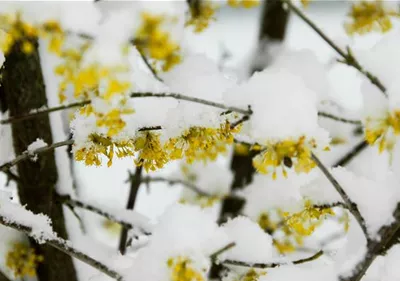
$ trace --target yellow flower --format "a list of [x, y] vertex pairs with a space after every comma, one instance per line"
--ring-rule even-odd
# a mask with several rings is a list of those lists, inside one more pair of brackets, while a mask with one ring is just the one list
[[190, 25], [194, 26], [194, 32], [198, 33], [201, 32], [206, 29], [209, 25], [211, 21], [215, 20], [214, 13], [215, 15], [216, 6], [215, 6], [209, 1], [198, 1], [198, 5], [193, 5], [190, 9], [190, 15], [191, 15], [190, 19], [186, 22], [186, 26], [190, 26]]
[[143, 165], [146, 171], [150, 170], [154, 171], [163, 167], [169, 160], [168, 154], [167, 154], [162, 146], [160, 141], [159, 134], [151, 132], [143, 132], [138, 135], [134, 142], [135, 151], [139, 153], [138, 158], [135, 162], [139, 166]]
[[33, 40], [37, 38], [38, 34], [38, 28], [32, 25], [27, 23], [22, 20], [19, 14], [14, 15], [16, 16], [6, 15], [2, 14], [4, 15], [0, 15], [0, 25], [3, 32], [0, 39], [0, 43], [1, 51], [5, 54], [9, 53], [14, 45], [21, 49], [20, 51], [28, 55], [32, 53], [34, 49]]
[[399, 12], [395, 10], [385, 7], [384, 1], [380, 0], [373, 1], [361, 1], [357, 3], [353, 3], [351, 10], [349, 14], [352, 20], [351, 22], [346, 24], [345, 26], [347, 33], [351, 35], [356, 33], [360, 34], [364, 34], [368, 32], [375, 31], [379, 31], [383, 33], [389, 31], [392, 27], [391, 17], [399, 17]]
[[166, 16], [160, 15], [152, 15], [148, 13], [142, 13], [142, 24], [137, 31], [135, 40], [134, 41], [139, 51], [144, 55], [146, 55], [155, 60], [160, 62], [163, 71], [167, 71], [177, 64], [181, 62], [181, 57], [179, 53], [180, 47], [179, 45], [172, 41], [169, 33], [162, 30], [161, 25], [167, 20]]
[[36, 269], [39, 263], [43, 262], [43, 256], [36, 254], [34, 249], [23, 243], [15, 243], [12, 249], [7, 253], [6, 260], [6, 265], [13, 273], [16, 278], [21, 278], [27, 276], [34, 277], [36, 274]]
[[260, 1], [258, 0], [228, 0], [228, 2], [227, 2], [229, 6], [234, 7], [236, 8], [241, 6], [245, 8], [250, 8], [258, 6], [260, 3]]
[[384, 118], [376, 118], [378, 119], [371, 118], [367, 118], [365, 128], [365, 139], [371, 146], [378, 142], [379, 150], [381, 153], [385, 150], [392, 151], [395, 143], [395, 139], [394, 137], [400, 135], [400, 111], [395, 111], [391, 113], [388, 112]]
[[316, 142], [314, 139], [307, 140], [305, 136], [303, 136], [296, 140], [290, 139], [275, 143], [267, 144], [265, 149], [261, 151], [258, 155], [253, 158], [253, 165], [258, 172], [265, 174], [272, 172], [273, 179], [277, 178], [276, 168], [281, 167], [283, 176], [287, 177], [286, 167], [289, 168], [293, 167], [297, 173], [307, 173], [316, 166], [315, 162], [311, 159], [312, 149], [318, 148]]
[[192, 163], [196, 160], [215, 160], [219, 154], [227, 151], [227, 145], [233, 143], [233, 134], [237, 132], [240, 128], [231, 129], [229, 122], [221, 124], [219, 129], [209, 128], [193, 127], [185, 131], [183, 135], [169, 140], [166, 145], [166, 149], [169, 153], [171, 159], [180, 159], [184, 157], [188, 163]]
[[126, 140], [112, 141], [111, 138], [98, 135], [99, 134], [91, 134], [89, 137], [89, 143], [85, 146], [74, 151], [75, 159], [78, 161], [83, 161], [88, 166], [93, 166], [91, 165], [100, 166], [101, 164], [101, 156], [103, 155], [109, 159], [107, 165], [111, 166], [114, 155], [115, 153], [118, 158], [122, 158], [130, 156], [134, 156], [134, 142], [131, 140]]
[[192, 262], [189, 258], [179, 256], [177, 257], [168, 259], [167, 264], [171, 271], [170, 280], [173, 281], [205, 281], [204, 274], [204, 273], [198, 270], [193, 267]]

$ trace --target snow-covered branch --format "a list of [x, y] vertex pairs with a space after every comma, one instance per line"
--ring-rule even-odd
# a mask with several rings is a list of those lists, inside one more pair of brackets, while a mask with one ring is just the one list
[[398, 243], [398, 237], [400, 229], [400, 203], [396, 209], [393, 215], [394, 217], [394, 221], [391, 225], [383, 227], [379, 232], [380, 240], [369, 240], [367, 244], [367, 252], [363, 260], [356, 266], [354, 271], [352, 275], [346, 278], [340, 279], [343, 281], [360, 281], [371, 265], [376, 258], [380, 255], [384, 253], [384, 251], [390, 249], [391, 246], [393, 246], [392, 242], [395, 241], [394, 243]]
[[354, 120], [345, 118], [338, 116], [335, 115], [330, 113], [320, 111], [318, 112], [318, 116], [319, 116], [330, 119], [340, 122], [357, 125], [362, 125], [362, 122], [359, 120]]
[[[215, 102], [203, 99], [188, 96], [177, 93], [159, 93], [143, 92], [138, 93], [131, 93], [129, 98], [145, 98], [150, 97], [167, 98], [171, 98], [179, 100], [184, 100], [190, 102], [206, 105], [217, 108], [246, 115], [251, 115], [251, 110], [230, 106]], [[6, 124], [18, 122], [30, 119], [57, 111], [79, 107], [90, 104], [91, 102], [92, 101], [88, 100], [72, 103], [55, 107], [44, 109], [38, 109], [37, 111], [18, 116], [14, 116], [7, 119], [0, 120], [0, 124]]]
[[[148, 229], [145, 229], [141, 226], [136, 225], [130, 220], [125, 219], [111, 210], [107, 210], [107, 208], [103, 207], [97, 206], [93, 204], [79, 200], [73, 199], [68, 195], [58, 195], [57, 200], [61, 203], [72, 207], [76, 207], [84, 209], [100, 215], [112, 221], [120, 224], [127, 228], [131, 229], [132, 228], [139, 227], [144, 234], [149, 235], [150, 233]], [[133, 212], [130, 216], [133, 217]]]
[[[247, 267], [255, 268], [259, 268], [263, 269], [268, 268], [274, 268], [282, 266], [288, 264], [288, 263], [249, 263], [241, 261], [233, 260], [224, 260], [222, 263], [226, 265], [231, 265]], [[323, 255], [323, 251], [321, 250], [315, 254], [309, 257], [302, 259], [297, 260], [290, 262], [291, 263], [296, 265], [313, 261], [319, 258], [319, 257]]]
[[[48, 235], [48, 237], [43, 237], [43, 242], [73, 257], [78, 259], [83, 262], [97, 269], [112, 278], [118, 280], [123, 280], [123, 276], [113, 269], [110, 268], [106, 265], [96, 260], [90, 256], [73, 247], [68, 241], [64, 240], [53, 235]], [[0, 224], [14, 229], [23, 232], [30, 236], [34, 236], [32, 235], [33, 227], [24, 223], [15, 221], [0, 214]]]
[[32, 151], [26, 151], [12, 160], [1, 165], [0, 166], [0, 171], [5, 172], [11, 168], [11, 167], [16, 165], [20, 162], [29, 158], [35, 155], [51, 151], [59, 147], [61, 147], [71, 145], [75, 142], [74, 141], [70, 139], [71, 140], [67, 140], [59, 142], [54, 143], [48, 146], [44, 146], [39, 148]]
[[364, 219], [361, 214], [356, 204], [351, 201], [351, 200], [337, 180], [334, 177], [324, 165], [315, 154], [312, 154], [312, 158], [322, 172], [325, 176], [331, 183], [336, 190], [337, 191], [344, 202], [347, 209], [350, 211], [357, 221], [362, 229], [367, 239], [368, 240], [369, 240], [367, 231]]
[[369, 79], [371, 83], [378, 87], [381, 92], [387, 97], [386, 88], [378, 78], [367, 70], [363, 68], [356, 58], [354, 56], [351, 51], [350, 47], [347, 47], [346, 51], [343, 50], [328, 37], [310, 18], [297, 7], [293, 4], [291, 0], [283, 0], [283, 2], [287, 4], [288, 8], [292, 11], [298, 16], [307, 24], [327, 43], [344, 59], [342, 60], [338, 61], [353, 67]]

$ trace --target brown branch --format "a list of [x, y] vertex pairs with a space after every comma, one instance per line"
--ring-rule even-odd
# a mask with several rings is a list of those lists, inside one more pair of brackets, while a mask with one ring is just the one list
[[[217, 108], [234, 112], [240, 113], [246, 115], [251, 115], [252, 113], [250, 109], [246, 110], [241, 108], [235, 107], [227, 106], [223, 104], [211, 101], [193, 97], [187, 96], [181, 94], [175, 93], [163, 93], [139, 92], [135, 92], [130, 94], [130, 98], [145, 98], [149, 97], [166, 98], [172, 98], [178, 100], [184, 100], [190, 102], [206, 105]], [[41, 110], [39, 109], [35, 112], [25, 114], [17, 116], [13, 116], [7, 119], [0, 120], [0, 124], [5, 124], [14, 123], [38, 117], [49, 113], [81, 106], [87, 105], [91, 103], [90, 99], [85, 101], [77, 102], [55, 107], [45, 109]]]
[[360, 142], [352, 149], [345, 155], [337, 161], [336, 162], [333, 166], [334, 167], [343, 166], [347, 165], [350, 161], [369, 146], [367, 142], [364, 140], [363, 140]]
[[[45, 243], [63, 252], [68, 255], [77, 259], [97, 269], [103, 273], [114, 279], [122, 281], [123, 277], [119, 273], [112, 269], [111, 269], [106, 265], [98, 261], [70, 245], [69, 241], [56, 237], [46, 239]], [[0, 224], [14, 229], [23, 232], [29, 236], [31, 235], [32, 229], [30, 226], [25, 225], [21, 223], [11, 221], [5, 217], [0, 215]]]
[[358, 209], [357, 204], [353, 203], [344, 190], [338, 182], [323, 164], [316, 156], [315, 154], [312, 154], [311, 157], [313, 161], [314, 161], [325, 176], [328, 179], [339, 194], [344, 202], [345, 205], [355, 218], [362, 229], [367, 239], [368, 240], [369, 240], [368, 233], [365, 224], [364, 219]]
[[362, 125], [362, 122], [359, 120], [353, 120], [340, 117], [333, 114], [319, 111], [318, 114], [318, 116], [331, 119], [336, 121], [351, 124], [358, 125]]
[[[57, 201], [63, 204], [68, 205], [72, 207], [76, 207], [84, 209], [92, 212], [102, 216], [125, 227], [129, 229], [136, 227], [129, 222], [117, 218], [113, 215], [97, 207], [86, 202], [83, 202], [79, 200], [73, 199], [72, 199], [70, 195], [57, 195], [56, 197]], [[147, 230], [141, 229], [142, 233], [146, 235], [150, 235], [150, 234]]]
[[317, 259], [321, 256], [323, 255], [323, 251], [321, 249], [320, 251], [313, 255], [307, 258], [296, 260], [289, 263], [250, 263], [241, 261], [233, 260], [226, 260], [221, 262], [222, 264], [227, 265], [242, 266], [244, 267], [259, 268], [263, 269], [268, 268], [274, 268], [286, 265], [291, 263], [295, 265], [309, 262], [313, 261]]
[[297, 7], [293, 4], [291, 0], [282, 0], [287, 4], [288, 8], [292, 11], [298, 16], [307, 24], [327, 43], [344, 59], [341, 62], [353, 67], [369, 79], [369, 81], [377, 87], [378, 87], [381, 92], [387, 97], [386, 88], [377, 77], [362, 67], [361, 65], [354, 56], [351, 51], [349, 47], [346, 48], [346, 52], [344, 51], [331, 40], [320, 28]]
[[227, 251], [236, 246], [236, 243], [234, 242], [232, 242], [230, 243], [218, 250], [211, 254], [210, 257], [211, 260], [215, 260], [218, 256]]
[[342, 281], [360, 281], [377, 256], [381, 254], [383, 250], [387, 250], [388, 246], [393, 246], [390, 245], [393, 238], [397, 235], [400, 230], [400, 204], [398, 204], [396, 209], [394, 213], [394, 223], [388, 226], [383, 227], [379, 232], [377, 236], [381, 238], [378, 240], [369, 240], [367, 243], [367, 252], [364, 258], [356, 267], [352, 275], [346, 278], [341, 278]]

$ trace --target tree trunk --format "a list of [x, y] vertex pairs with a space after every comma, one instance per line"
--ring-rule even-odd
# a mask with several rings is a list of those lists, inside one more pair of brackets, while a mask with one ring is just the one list
[[253, 63], [250, 73], [252, 74], [256, 71], [260, 71], [264, 69], [268, 64], [268, 60], [258, 58], [261, 56], [265, 57], [268, 56], [270, 51], [269, 46], [272, 43], [283, 42], [286, 34], [287, 27], [289, 16], [289, 11], [284, 9], [283, 4], [281, 0], [265, 0], [263, 4], [263, 9], [260, 24], [259, 37], [259, 41], [256, 58]]
[[[17, 42], [6, 56], [3, 72], [3, 88], [2, 107], [9, 110], [10, 116], [16, 116], [47, 105], [47, 100], [38, 51], [38, 43], [36, 39], [30, 39], [34, 46], [32, 53], [28, 54], [21, 52], [21, 44]], [[19, 176], [18, 191], [21, 203], [35, 213], [42, 213], [47, 215], [51, 218], [53, 229], [60, 237], [67, 239], [67, 233], [64, 221], [62, 206], [55, 203], [54, 193], [58, 177], [54, 151], [42, 154], [36, 161], [22, 161], [17, 166]], [[40, 281], [73, 281], [77, 280], [75, 269], [71, 257], [49, 246], [41, 245], [31, 241], [37, 252], [44, 257], [44, 262], [37, 267], [37, 276]], [[52, 134], [48, 114], [33, 119], [20, 122], [11, 125], [13, 138], [13, 144], [16, 155], [22, 154], [32, 142], [38, 138], [42, 139], [48, 144], [52, 144]]]

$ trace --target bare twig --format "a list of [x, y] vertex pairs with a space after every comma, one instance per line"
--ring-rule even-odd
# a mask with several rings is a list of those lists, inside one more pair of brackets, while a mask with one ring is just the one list
[[362, 125], [362, 122], [359, 120], [353, 120], [344, 118], [334, 115], [330, 113], [323, 112], [319, 111], [321, 112], [318, 112], [318, 116], [325, 117], [323, 118], [328, 118], [336, 121], [351, 124], [358, 125]]
[[322, 172], [331, 183], [336, 190], [339, 194], [344, 202], [344, 203], [347, 208], [353, 215], [359, 224], [363, 231], [367, 239], [368, 240], [369, 240], [367, 231], [364, 220], [361, 214], [358, 209], [357, 204], [353, 203], [344, 190], [338, 182], [323, 164], [313, 153], [311, 157], [311, 158], [317, 165]]
[[334, 164], [333, 167], [344, 166], [348, 164], [351, 160], [365, 149], [368, 147], [368, 143], [364, 140], [363, 140], [360, 142], [352, 149], [345, 155]]
[[190, 182], [184, 180], [178, 179], [169, 179], [161, 177], [151, 177], [147, 176], [142, 178], [142, 182], [147, 184], [151, 182], [165, 182], [169, 184], [170, 185], [180, 184], [189, 189], [202, 196], [209, 197], [213, 197], [213, 195], [206, 192], [202, 190], [194, 184]]
[[142, 52], [138, 51], [142, 59], [146, 65], [153, 75], [158, 81], [163, 82], [163, 80], [158, 76], [156, 71], [151, 65], [146, 57]]
[[[247, 267], [258, 268], [263, 268], [261, 269], [268, 268], [274, 268], [286, 265], [289, 263], [251, 263], [241, 261], [233, 260], [226, 260], [221, 262], [222, 264], [227, 265], [231, 265]], [[309, 262], [313, 261], [317, 259], [321, 256], [323, 255], [323, 251], [321, 249], [320, 251], [313, 255], [307, 258], [297, 260], [290, 262], [291, 264], [295, 264], [295, 265]]]
[[228, 244], [222, 248], [216, 251], [212, 254], [210, 255], [210, 259], [213, 260], [215, 260], [218, 256], [234, 247], [235, 245], [236, 247], [236, 243], [234, 242], [232, 242]]
[[[53, 237], [55, 238], [50, 238], [45, 241], [45, 243], [65, 253], [66, 254], [78, 259], [83, 262], [97, 269], [103, 273], [114, 279], [121, 281], [124, 279], [119, 273], [112, 269], [111, 269], [106, 265], [98, 261], [70, 245], [71, 244], [67, 241], [57, 237]], [[32, 230], [30, 226], [25, 225], [22, 223], [11, 221], [5, 217], [0, 215], [0, 224], [17, 230], [23, 232], [29, 236]]]
[[383, 94], [387, 97], [386, 89], [379, 79], [371, 73], [363, 68], [354, 56], [348, 46], [346, 52], [344, 51], [331, 40], [320, 28], [297, 7], [293, 4], [291, 0], [282, 0], [287, 4], [288, 8], [292, 11], [298, 16], [314, 30], [317, 34], [337, 52], [343, 59], [341, 62], [353, 67], [369, 79], [371, 83], [378, 87]]
[[[193, 97], [187, 96], [181, 94], [175, 93], [161, 93], [141, 92], [139, 93], [135, 92], [130, 94], [130, 98], [145, 98], [149, 97], [166, 98], [171, 98], [179, 100], [184, 100], [190, 102], [206, 105], [217, 108], [234, 112], [240, 113], [246, 115], [251, 115], [251, 110], [246, 110], [241, 108], [228, 106], [223, 104], [211, 101]], [[87, 105], [91, 103], [90, 99], [85, 101], [77, 102], [55, 107], [45, 109], [41, 110], [39, 109], [35, 112], [25, 114], [17, 116], [13, 116], [7, 119], [0, 120], [0, 124], [5, 124], [14, 123], [38, 117], [49, 113], [81, 106]]]

